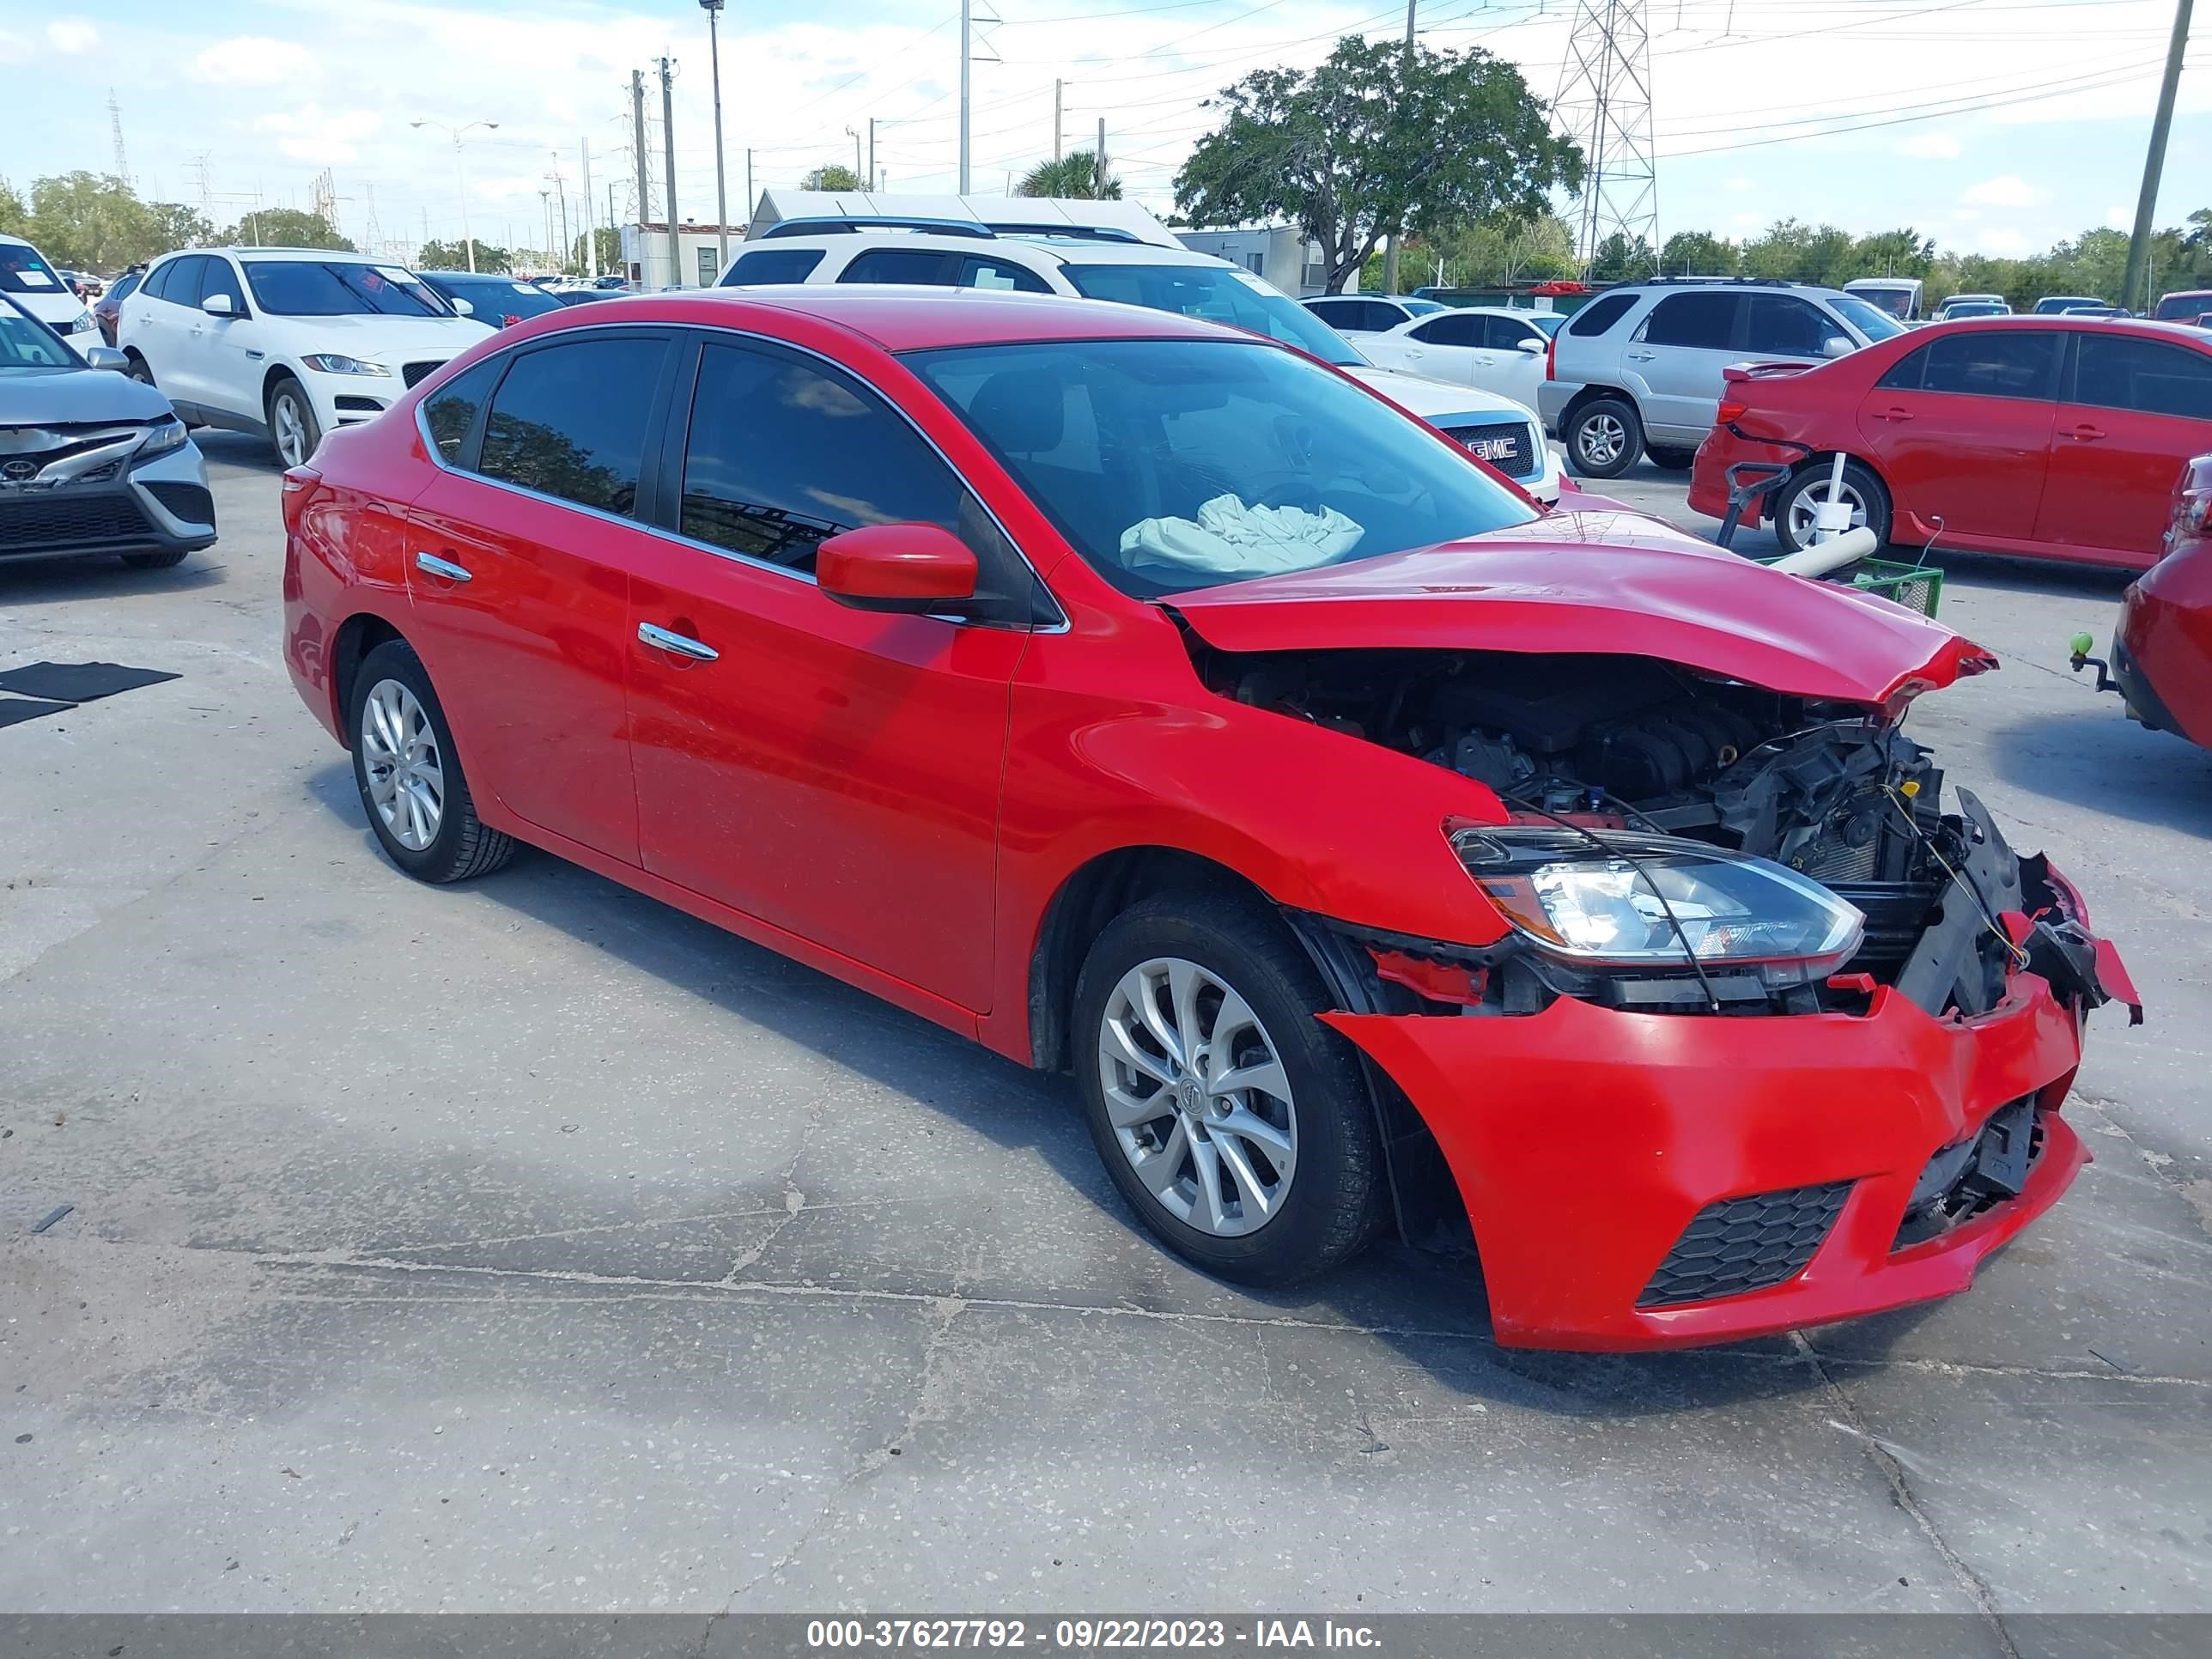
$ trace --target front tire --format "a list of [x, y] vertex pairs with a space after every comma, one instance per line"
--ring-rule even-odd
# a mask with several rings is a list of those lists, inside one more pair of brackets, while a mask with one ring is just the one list
[[[1786, 552], [1794, 553], [1812, 544], [1816, 508], [1828, 499], [1832, 459], [1824, 458], [1810, 464], [1782, 489], [1773, 502], [1774, 532]], [[1870, 470], [1855, 461], [1846, 461], [1842, 476], [1842, 497], [1852, 506], [1851, 527], [1869, 526], [1875, 533], [1878, 548], [1887, 544], [1891, 520], [1891, 504], [1886, 488]]]
[[427, 883], [445, 884], [487, 874], [508, 862], [515, 848], [514, 839], [483, 824], [478, 817], [447, 721], [428, 675], [411, 646], [391, 640], [372, 650], [355, 672], [348, 717], [357, 788], [373, 832], [387, 856], [403, 871]]
[[1644, 438], [1640, 418], [1632, 404], [1619, 398], [1599, 398], [1582, 406], [1568, 424], [1565, 443], [1575, 473], [1590, 478], [1610, 479], [1627, 471], [1643, 452]]
[[272, 450], [280, 465], [289, 468], [305, 464], [313, 455], [322, 434], [313, 405], [298, 380], [289, 375], [280, 377], [270, 388], [265, 410]]
[[1369, 1240], [1381, 1215], [1384, 1176], [1367, 1081], [1351, 1046], [1315, 1017], [1330, 1006], [1316, 972], [1278, 918], [1255, 900], [1186, 892], [1146, 899], [1116, 918], [1099, 934], [1080, 973], [1075, 995], [1076, 1061], [1093, 1141], [1117, 1188], [1165, 1244], [1196, 1266], [1223, 1279], [1265, 1286], [1290, 1284], [1337, 1267]]

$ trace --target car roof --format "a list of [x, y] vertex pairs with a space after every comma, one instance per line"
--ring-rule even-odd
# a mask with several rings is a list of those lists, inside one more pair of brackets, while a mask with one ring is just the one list
[[355, 252], [281, 246], [231, 246], [174, 250], [174, 253], [222, 254], [252, 258], [259, 260], [330, 263], [341, 262], [370, 264], [394, 264], [398, 262]]
[[[2038, 313], [2013, 312], [2003, 315], [1960, 318], [1928, 325], [1943, 332], [2033, 331], [2056, 328], [2100, 336], [2132, 331], [2154, 337], [2169, 338], [2201, 349], [2205, 349], [2205, 331], [2186, 322], [2131, 317], [2087, 317], [2074, 313]], [[1929, 338], [1929, 327], [1898, 337]]]
[[1015, 251], [1012, 263], [1020, 263], [1024, 253], [1061, 264], [1185, 265], [1240, 270], [1229, 261], [1186, 248], [1158, 244], [1077, 241], [1003, 232], [990, 238], [892, 229], [750, 239], [733, 251], [733, 259], [757, 251], [791, 249], [852, 250], [855, 254], [880, 248], [966, 253], [982, 258], [1006, 258], [1010, 249]]

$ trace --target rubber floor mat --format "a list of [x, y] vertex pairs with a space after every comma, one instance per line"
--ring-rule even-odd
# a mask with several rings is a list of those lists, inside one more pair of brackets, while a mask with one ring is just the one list
[[71, 710], [75, 704], [19, 698], [0, 697], [0, 728], [27, 721], [48, 714]]
[[80, 703], [180, 678], [174, 673], [101, 662], [61, 664], [42, 661], [0, 672], [0, 690], [26, 696]]

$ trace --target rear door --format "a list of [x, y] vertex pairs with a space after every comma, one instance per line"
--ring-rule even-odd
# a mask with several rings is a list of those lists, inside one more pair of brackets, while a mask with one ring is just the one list
[[2212, 447], [2212, 352], [2124, 331], [2100, 329], [2074, 333], [2063, 394], [2057, 408], [2048, 476], [2033, 532], [2035, 540], [2147, 567], [2158, 558], [2177, 479], [2185, 461]]
[[148, 305], [141, 331], [131, 342], [139, 349], [161, 391], [173, 400], [204, 405], [204, 376], [197, 356], [198, 326], [206, 319], [198, 310], [198, 293], [209, 256], [188, 255], [168, 261], [155, 275], [159, 278], [158, 298]]
[[645, 458], [659, 433], [669, 394], [672, 334], [624, 327], [560, 335], [465, 372], [426, 404], [423, 416], [446, 464], [410, 510], [409, 580], [419, 650], [440, 692], [473, 782], [529, 824], [632, 865], [638, 861], [637, 817], [625, 700], [630, 572], [658, 538], [639, 518], [651, 505]]
[[1377, 361], [1454, 385], [1474, 385], [1475, 360], [1483, 336], [1483, 318], [1473, 313], [1455, 312], [1429, 317], [1409, 327], [1382, 337], [1376, 343], [1390, 355]]
[[1624, 376], [1636, 394], [1648, 435], [1669, 444], [1700, 442], [1715, 421], [1725, 367], [1744, 356], [1739, 343], [1742, 294], [1715, 287], [1687, 289], [1662, 296], [1635, 332], [1623, 355]]
[[1937, 338], [1903, 356], [1875, 382], [1858, 407], [1857, 431], [1901, 511], [1913, 514], [1949, 545], [2026, 541], [2033, 532], [2049, 460], [2059, 363], [2065, 336], [2057, 329], [1965, 329]]

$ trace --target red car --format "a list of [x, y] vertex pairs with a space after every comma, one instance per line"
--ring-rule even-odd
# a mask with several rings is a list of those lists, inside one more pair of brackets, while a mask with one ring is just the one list
[[[2203, 455], [2186, 465], [2174, 492], [2164, 557], [2126, 590], [2112, 645], [2109, 678], [2100, 662], [2099, 689], [2118, 688], [2132, 715], [2145, 726], [2179, 735], [2201, 745], [2212, 746], [2212, 455]], [[2086, 655], [2090, 636], [2076, 640], [2075, 670], [2097, 661]]]
[[1509, 1344], [1631, 1349], [1768, 1333], [1948, 1294], [2060, 1194], [2088, 1155], [2063, 1115], [2087, 1008], [2132, 992], [2072, 886], [2040, 857], [2021, 858], [1898, 723], [1912, 698], [1994, 662], [1927, 619], [1740, 561], [1650, 520], [1608, 509], [1547, 515], [1483, 463], [1328, 367], [1275, 343], [1156, 311], [1041, 296], [837, 289], [628, 299], [528, 320], [488, 340], [284, 477], [286, 659], [301, 696], [346, 747], [374, 835], [399, 868], [433, 883], [486, 874], [526, 841], [797, 958], [1036, 1067], [1074, 1071], [1098, 1152], [1129, 1205], [1176, 1251], [1224, 1278], [1281, 1283], [1332, 1267], [1388, 1225], [1421, 1237], [1464, 1208], [1498, 1334]]
[[2059, 558], [2142, 569], [2158, 559], [2176, 468], [2203, 449], [2212, 417], [2212, 337], [2192, 328], [2155, 322], [2054, 316], [1975, 319], [1917, 329], [1808, 370], [1782, 365], [1729, 368], [1717, 425], [1697, 453], [1688, 501], [1695, 511], [1721, 518], [1728, 508], [1728, 468], [1740, 462], [1795, 462], [1796, 469], [1764, 506], [1782, 543], [1793, 550], [1810, 538], [1814, 507], [1827, 495], [1830, 464], [1838, 450], [1850, 458], [1843, 478], [1856, 523], [1869, 523], [1886, 541], [1962, 550]]

